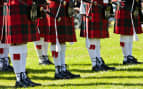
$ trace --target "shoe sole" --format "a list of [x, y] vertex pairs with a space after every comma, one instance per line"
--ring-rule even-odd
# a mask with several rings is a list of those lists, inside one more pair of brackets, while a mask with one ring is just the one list
[[142, 63], [123, 63], [123, 65], [135, 65], [140, 64]]
[[64, 77], [64, 78], [55, 77], [55, 79], [71, 79], [71, 77], [67, 78]]
[[15, 88], [26, 88], [30, 86], [28, 86], [15, 86]]
[[48, 64], [38, 63], [40, 64], [38, 65], [50, 65]]

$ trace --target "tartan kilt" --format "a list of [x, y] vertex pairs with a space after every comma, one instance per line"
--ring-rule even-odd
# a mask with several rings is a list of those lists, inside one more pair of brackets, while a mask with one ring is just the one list
[[46, 34], [48, 34], [49, 27], [48, 24], [48, 17], [46, 17], [44, 18], [39, 20], [39, 27], [38, 25], [40, 33], [40, 37], [45, 37]]
[[0, 0], [0, 7], [3, 6], [3, 2], [4, 1]]
[[2, 33], [3, 21], [3, 8], [1, 4], [0, 7], [0, 39], [2, 35]]
[[[87, 17], [83, 16], [82, 18], [82, 22], [80, 34], [81, 37], [86, 37], [87, 32], [88, 30], [88, 37], [91, 38], [108, 38], [109, 36], [108, 27], [108, 23], [107, 19], [104, 18], [104, 9], [98, 6], [93, 5], [91, 9], [90, 8], [89, 16]], [[86, 16], [88, 12], [88, 11], [90, 7], [90, 5], [91, 4], [87, 3], [84, 2], [86, 6]], [[98, 5], [98, 2], [103, 5], [104, 4], [100, 2], [102, 1], [98, 1], [97, 2]], [[87, 26], [86, 24], [87, 21]]]
[[[29, 20], [28, 15], [28, 9], [29, 9], [27, 5], [21, 4], [17, 1], [16, 3], [16, 0], [15, 0], [15, 4], [12, 3], [12, 0], [9, 5], [10, 5], [10, 9], [9, 7], [10, 12], [8, 14], [8, 28], [4, 41], [7, 43], [11, 43], [9, 44], [13, 43], [18, 44], [29, 42], [35, 41], [40, 39], [40, 37], [38, 31], [38, 30], [35, 23]], [[26, 4], [27, 2], [28, 6], [31, 1], [32, 3], [32, 0], [27, 0]]]
[[[39, 19], [38, 25], [40, 33], [40, 37], [45, 37], [45, 35], [48, 35], [49, 29], [48, 19], [48, 15], [46, 13], [45, 17], [44, 17], [41, 19]], [[45, 9], [46, 9], [46, 8], [45, 7]]]
[[[68, 17], [66, 11], [66, 5], [65, 7], [62, 3], [61, 7], [58, 17], [59, 18], [62, 20], [58, 20], [58, 18], [56, 22], [57, 26], [58, 39], [60, 43], [69, 42], [75, 42], [76, 40], [74, 25], [74, 21], [73, 18]], [[49, 16], [48, 21], [49, 19], [49, 31], [48, 35], [46, 35], [45, 41], [52, 42], [52, 43], [56, 43], [56, 36], [55, 21], [55, 17], [53, 17], [54, 16]], [[56, 16], [57, 11], [59, 6], [59, 2], [51, 0], [48, 0], [50, 4], [49, 5], [50, 10], [49, 11], [55, 16]]]
[[[116, 21], [115, 19], [115, 24], [114, 33], [124, 35], [133, 35], [134, 31], [133, 33], [133, 27], [130, 11], [128, 10], [126, 10], [122, 8], [121, 9], [116, 11], [115, 17]], [[141, 26], [140, 20], [140, 16], [136, 17], [133, 16], [133, 21], [136, 33], [139, 34], [143, 33]]]

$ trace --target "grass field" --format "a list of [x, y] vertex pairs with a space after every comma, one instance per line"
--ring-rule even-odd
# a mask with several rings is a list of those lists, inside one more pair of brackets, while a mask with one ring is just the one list
[[[72, 45], [68, 44], [67, 50], [66, 53], [66, 61], [69, 66], [69, 70], [74, 73], [82, 75], [80, 76], [82, 77], [77, 79], [61, 80], [55, 80], [54, 77], [54, 65], [42, 66], [38, 65], [38, 58], [35, 51], [33, 43], [29, 43], [28, 46], [28, 54], [27, 65], [27, 69], [29, 72], [29, 76], [33, 81], [37, 82], [42, 83], [42, 86], [36, 87], [30, 87], [26, 89], [143, 89], [143, 64], [137, 65], [130, 65], [126, 66], [122, 65], [123, 58], [121, 49], [119, 45], [119, 35], [114, 34], [112, 28], [110, 28], [110, 37], [109, 39], [105, 39], [101, 41], [101, 54], [104, 59], [106, 64], [116, 67], [117, 69], [116, 71], [98, 72], [92, 72], [91, 69], [91, 64], [89, 56], [87, 50], [85, 46], [85, 39], [79, 37], [79, 31], [77, 31], [77, 36], [78, 42]], [[0, 72], [0, 89], [14, 89], [13, 87], [15, 83], [15, 75], [14, 73], [6, 72], [7, 73]], [[133, 55], [138, 58], [138, 60], [143, 62], [143, 35], [139, 35], [139, 41], [135, 42], [134, 41], [133, 51]], [[51, 57], [51, 54], [49, 50], [49, 54]], [[53, 61], [52, 57], [50, 59]]]

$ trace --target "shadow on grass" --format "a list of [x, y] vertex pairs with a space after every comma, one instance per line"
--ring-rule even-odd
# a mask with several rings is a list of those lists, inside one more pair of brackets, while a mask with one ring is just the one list
[[3, 71], [2, 73], [0, 70], [0, 75], [5, 74], [14, 74], [14, 72], [7, 72]]
[[86, 70], [88, 69], [70, 69], [71, 72], [75, 72], [84, 73], [92, 73], [94, 72], [90, 70], [92, 69]]
[[[15, 80], [17, 78], [13, 77], [0, 77], [0, 80]], [[1, 89], [1, 88], [0, 87], [0, 89]]]
[[102, 86], [109, 85], [122, 86], [143, 86], [143, 83], [106, 83], [102, 82], [104, 83], [89, 83], [75, 84], [55, 84], [43, 85], [44, 86], [48, 86], [46, 87], [51, 86], [62, 86], [60, 87], [65, 86]]
[[106, 65], [110, 66], [123, 66], [123, 64], [116, 63], [113, 63], [109, 64]]
[[[118, 63], [110, 63], [106, 65], [113, 66], [127, 66], [129, 65], [124, 65], [121, 63], [122, 64]], [[137, 65], [139, 65], [143, 64], [143, 62], [139, 62], [141, 63]], [[133, 63], [132, 65], [134, 65]]]
[[143, 78], [143, 76], [104, 76], [102, 77], [84, 77], [81, 79], [116, 79], [117, 78], [122, 79], [126, 78], [130, 79], [135, 78], [135, 79], [140, 78], [138, 79]]
[[[121, 71], [122, 73], [122, 71], [135, 72], [143, 72], [143, 68], [123, 68], [119, 69], [117, 67], [115, 71]], [[94, 72], [90, 70], [92, 69], [83, 69], [79, 68], [81, 69], [69, 69], [74, 72], [85, 73], [90, 73]], [[117, 64], [120, 65], [122, 64]], [[124, 64], [123, 66], [125, 66]], [[110, 66], [110, 65], [109, 64], [109, 66]], [[109, 70], [109, 72], [110, 72], [110, 71]]]
[[32, 78], [30, 79], [39, 80], [57, 80], [53, 78], [55, 77], [42, 76], [41, 77], [37, 76], [33, 76], [29, 78]]
[[[2, 85], [0, 85], [0, 89], [16, 89], [14, 86], [2, 86]], [[17, 88], [17, 89], [19, 89]]]
[[[38, 69], [26, 68], [26, 70], [30, 73], [41, 73], [54, 72], [56, 70], [52, 69], [47, 69], [49, 68], [45, 69]], [[0, 70], [0, 75], [9, 74], [14, 74], [14, 72], [1, 72]]]
[[[57, 80], [53, 78], [55, 77], [42, 76], [40, 78], [37, 74], [37, 76], [32, 76], [28, 77], [32, 80], [34, 79], [35, 80]], [[16, 78], [14, 77], [0, 77], [0, 80], [16, 80]], [[1, 88], [0, 87], [0, 89], [1, 89]]]
[[[28, 74], [41, 74], [41, 73], [46, 74], [49, 72], [55, 72], [55, 70], [49, 69], [51, 70], [47, 69], [27, 69]], [[33, 76], [29, 77], [32, 79], [39, 80], [54, 80], [54, 78], [48, 77], [47, 78], [48, 74], [47, 76], [38, 77], [38, 75], [37, 76]], [[11, 77], [12, 76], [7, 77], [3, 77], [3, 76], [2, 77], [0, 76], [0, 80], [15, 80], [16, 79], [15, 76]], [[13, 74], [14, 75], [16, 74], [9, 72], [0, 72], [0, 75], [4, 75], [9, 75], [9, 73]], [[1, 86], [0, 88], [1, 89]]]
[[141, 68], [129, 68], [125, 69], [118, 69], [115, 71], [122, 71], [135, 72], [143, 72], [143, 69]]
[[67, 64], [70, 66], [91, 66], [91, 64]]
[[56, 70], [50, 69], [28, 69], [26, 70], [30, 73], [45, 73], [50, 72], [54, 72]]
[[[68, 64], [71, 66], [93, 66], [90, 64]], [[106, 65], [113, 66], [125, 66], [123, 64], [117, 63], [110, 63]]]

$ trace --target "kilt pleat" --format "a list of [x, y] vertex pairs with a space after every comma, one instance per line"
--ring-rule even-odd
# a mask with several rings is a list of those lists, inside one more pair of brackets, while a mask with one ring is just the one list
[[[48, 36], [49, 28], [48, 19], [48, 15], [46, 14], [41, 20], [40, 18], [38, 24], [39, 22], [39, 27], [38, 25], [40, 33], [40, 37], [44, 37], [44, 39], [47, 34]], [[48, 5], [45, 7], [43, 8], [46, 9], [48, 12], [49, 8], [48, 10]]]
[[1, 0], [0, 1], [0, 7], [4, 6], [3, 5], [3, 1]]
[[[67, 42], [75, 42], [76, 40], [74, 25], [73, 18], [68, 17], [66, 11], [66, 7], [63, 3], [61, 6], [61, 8], [58, 16], [59, 18], [58, 18], [56, 22], [57, 26], [58, 39], [60, 43]], [[48, 19], [49, 23], [49, 32], [47, 36], [46, 34], [46, 38], [45, 41], [52, 42], [52, 43], [56, 43], [56, 35], [55, 22], [55, 18], [51, 16], [50, 15]], [[50, 4], [49, 5], [49, 9], [50, 9], [49, 11], [56, 16], [57, 11], [59, 6], [59, 2], [51, 0], [48, 0]], [[58, 20], [60, 18], [62, 20]]]
[[48, 17], [44, 17], [46, 18], [40, 19], [39, 24], [40, 37], [44, 37], [45, 39], [45, 35], [48, 35], [49, 29], [48, 21]]
[[[102, 7], [95, 5], [97, 6], [93, 5], [92, 6], [92, 7], [89, 13], [89, 16], [87, 17], [83, 16], [85, 17], [82, 17], [82, 23], [80, 35], [82, 37], [86, 37], [87, 33], [88, 30], [88, 37], [91, 38], [105, 38], [109, 37], [108, 28], [108, 22], [104, 17], [104, 11], [103, 13], [104, 9]], [[84, 2], [86, 6], [86, 16], [88, 12], [88, 11], [90, 7], [90, 3], [88, 3]], [[101, 5], [104, 5], [102, 0], [93, 0], [95, 1]], [[87, 21], [87, 26], [86, 24]]]

